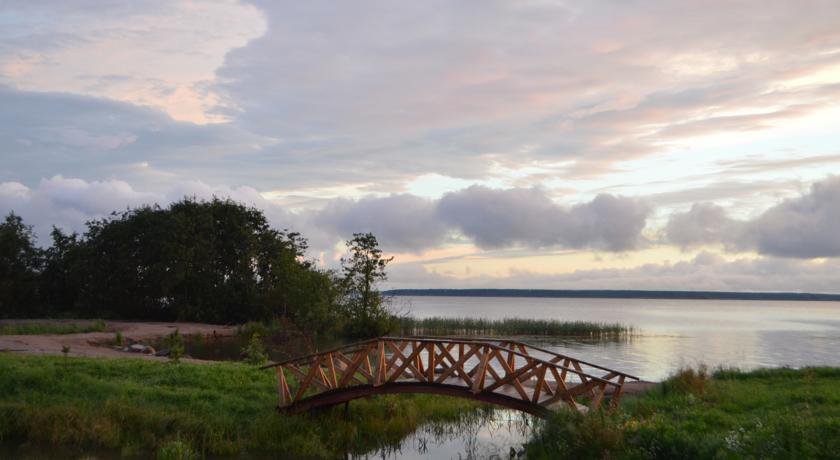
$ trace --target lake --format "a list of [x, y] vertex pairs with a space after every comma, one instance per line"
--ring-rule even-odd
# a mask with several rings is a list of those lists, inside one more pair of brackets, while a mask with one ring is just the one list
[[[417, 317], [478, 317], [497, 319], [512, 317], [576, 321], [617, 322], [634, 327], [638, 333], [626, 340], [594, 342], [529, 338], [524, 340], [568, 355], [627, 372], [648, 380], [661, 380], [680, 367], [704, 364], [712, 368], [721, 366], [747, 369], [766, 367], [840, 366], [840, 302], [692, 300], [628, 299], [574, 299], [552, 298], [450, 297], [419, 296], [394, 298], [397, 309]], [[535, 421], [511, 410], [499, 409], [490, 418], [477, 423], [462, 432], [449, 435], [422, 429], [405, 439], [402, 450], [370, 453], [362, 458], [507, 458], [511, 448], [518, 451], [529, 437]]]
[[588, 299], [497, 297], [450, 297], [419, 296], [415, 297], [394, 297], [395, 308], [417, 317], [478, 317], [498, 319], [511, 317], [619, 323], [634, 327], [638, 333], [626, 340], [599, 342], [534, 338], [525, 340], [568, 355], [636, 375], [646, 380], [661, 380], [680, 367], [704, 364], [711, 368], [732, 366], [747, 369], [762, 367], [840, 366], [840, 302], [629, 299]]

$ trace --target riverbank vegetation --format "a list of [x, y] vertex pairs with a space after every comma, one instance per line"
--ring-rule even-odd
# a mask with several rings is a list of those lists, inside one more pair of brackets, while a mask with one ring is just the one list
[[[174, 364], [127, 359], [115, 360], [10, 355], [0, 353], [0, 443], [11, 445], [49, 446], [86, 452], [104, 449], [116, 455], [147, 456], [154, 453], [188, 452], [204, 456], [262, 454], [302, 458], [326, 458], [398, 448], [403, 438], [425, 424], [462, 424], [490, 414], [492, 409], [466, 400], [426, 395], [386, 396], [353, 401], [347, 414], [340, 407], [320, 413], [294, 416], [277, 413], [274, 373], [238, 363], [222, 363], [209, 365]], [[638, 396], [626, 395], [620, 408], [612, 413], [599, 412], [582, 415], [563, 410], [541, 424], [526, 447], [528, 458], [833, 458], [840, 450], [840, 368], [809, 368], [800, 370], [778, 369], [751, 371], [723, 370], [710, 374], [702, 370], [684, 370], [649, 392]]]
[[53, 228], [51, 246], [39, 249], [32, 228], [13, 212], [0, 222], [0, 318], [93, 318], [199, 322], [223, 324], [278, 320], [313, 333], [368, 337], [381, 334], [391, 328], [393, 318], [375, 285], [386, 278], [385, 268], [391, 259], [384, 257], [373, 234], [355, 234], [347, 243], [347, 253], [338, 271], [321, 268], [307, 255], [308, 243], [299, 233], [272, 228], [261, 210], [228, 200], [205, 201], [187, 198], [166, 207], [146, 206], [115, 213], [106, 218], [89, 222], [81, 235]]
[[69, 334], [95, 332], [105, 332], [108, 330], [105, 322], [101, 320], [96, 320], [92, 321], [65, 322], [47, 321], [18, 321], [11, 323], [4, 323], [0, 324], [0, 335], [31, 335], [54, 334]]
[[352, 402], [346, 415], [341, 407], [318, 414], [288, 415], [276, 412], [276, 384], [273, 372], [242, 364], [224, 363], [207, 365], [173, 364], [130, 359], [122, 360], [11, 355], [0, 353], [0, 442], [14, 445], [59, 446], [91, 451], [106, 449], [120, 455], [148, 456], [152, 453], [190, 452], [201, 455], [273, 454], [291, 458], [332, 458], [396, 447], [403, 438], [425, 423], [458, 421], [487, 411], [476, 403], [465, 400], [425, 395], [386, 396]]
[[837, 458], [840, 447], [840, 368], [810, 368], [795, 370], [782, 368], [744, 372], [736, 370], [720, 370], [711, 375], [703, 369], [681, 371], [666, 381], [657, 389], [638, 397], [626, 397], [623, 406], [613, 414], [597, 413], [582, 415], [566, 412], [559, 413], [546, 423], [527, 446], [528, 458], [829, 458]]
[[460, 318], [429, 317], [425, 318], [404, 317], [399, 319], [398, 327], [401, 334], [406, 335], [422, 335], [499, 336], [503, 335], [538, 336], [556, 336], [598, 338], [612, 338], [630, 336], [634, 333], [633, 328], [616, 323], [603, 323], [580, 321], [571, 321], [549, 320], [514, 318], [496, 319], [474, 318], [466, 317]]

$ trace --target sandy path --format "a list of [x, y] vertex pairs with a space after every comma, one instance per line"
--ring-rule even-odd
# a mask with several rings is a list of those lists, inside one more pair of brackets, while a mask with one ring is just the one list
[[[177, 328], [182, 335], [200, 334], [205, 335], [230, 336], [236, 334], [236, 327], [195, 323], [138, 322], [117, 321], [106, 321], [108, 332], [97, 332], [55, 335], [0, 335], [0, 351], [31, 354], [61, 355], [63, 346], [70, 346], [70, 356], [126, 358], [135, 358], [166, 361], [167, 358], [138, 353], [124, 352], [102, 344], [114, 341], [115, 331], [120, 331], [127, 341], [147, 343], [166, 336]], [[38, 320], [37, 323], [52, 322], [67, 322], [82, 325], [90, 322], [79, 320], [62, 321], [58, 320]], [[185, 358], [184, 361], [201, 363], [212, 362]], [[2, 323], [13, 323], [15, 320], [7, 320]]]

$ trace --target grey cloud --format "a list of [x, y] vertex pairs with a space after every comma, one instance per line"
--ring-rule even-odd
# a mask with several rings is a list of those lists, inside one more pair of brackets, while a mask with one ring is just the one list
[[546, 274], [513, 270], [508, 276], [492, 277], [486, 276], [466, 277], [453, 277], [424, 268], [421, 263], [394, 264], [390, 268], [389, 288], [422, 288], [426, 287], [455, 288], [521, 288], [544, 289], [627, 289], [660, 290], [772, 291], [840, 293], [836, 277], [840, 270], [840, 259], [832, 259], [824, 263], [817, 263], [805, 260], [773, 258], [743, 259], [728, 261], [715, 253], [703, 252], [691, 260], [677, 263], [646, 264], [635, 268], [625, 269], [610, 269], [580, 270], [567, 274]]
[[672, 215], [665, 228], [665, 235], [669, 242], [685, 248], [693, 246], [719, 243], [730, 239], [734, 230], [738, 228], [739, 223], [729, 217], [723, 207], [709, 203], [693, 205], [689, 211]]
[[787, 257], [807, 258], [840, 256], [840, 176], [814, 184], [808, 194], [798, 198], [787, 200], [765, 212], [760, 216], [746, 225], [745, 234], [748, 244], [752, 245], [761, 253]]
[[[255, 145], [264, 140], [230, 125], [199, 125], [174, 121], [161, 111], [104, 99], [60, 93], [20, 91], [0, 85], [0, 160], [3, 166], [0, 172], [0, 180], [13, 180], [31, 183], [59, 174], [91, 180], [97, 180], [129, 165], [145, 162], [193, 178], [197, 176], [212, 180], [224, 175], [228, 184], [233, 174], [230, 167], [244, 154], [258, 152]], [[144, 178], [133, 177], [135, 183]]]
[[840, 256], [840, 177], [832, 177], [813, 184], [809, 192], [801, 196], [783, 201], [750, 220], [739, 220], [729, 217], [722, 208], [712, 205], [695, 205], [688, 212], [672, 214], [666, 228], [666, 241], [685, 247], [713, 243], [722, 243], [733, 250], [754, 250], [762, 254], [782, 257], [805, 258], [835, 257]]
[[634, 249], [642, 242], [641, 234], [650, 210], [648, 206], [634, 199], [602, 194], [588, 203], [579, 204], [567, 209], [555, 203], [540, 189], [518, 189], [500, 190], [474, 186], [464, 190], [447, 194], [440, 199], [439, 210], [441, 217], [483, 248], [494, 248], [521, 245], [532, 247], [562, 246], [573, 248], [594, 248], [618, 251]]
[[336, 236], [346, 238], [356, 232], [373, 232], [384, 246], [392, 250], [403, 250], [416, 251], [431, 248], [442, 243], [446, 235], [447, 229], [437, 216], [434, 201], [407, 194], [399, 194], [380, 198], [366, 198], [358, 201], [339, 199], [330, 201], [323, 210], [317, 212], [312, 219], [315, 227], [328, 229]]

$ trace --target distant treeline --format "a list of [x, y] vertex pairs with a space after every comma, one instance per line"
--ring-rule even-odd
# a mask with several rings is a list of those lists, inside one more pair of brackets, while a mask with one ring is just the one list
[[53, 228], [51, 246], [46, 249], [37, 247], [32, 229], [18, 216], [10, 213], [0, 224], [0, 318], [71, 317], [194, 321], [217, 323], [238, 323], [283, 317], [305, 329], [319, 331], [347, 324], [354, 334], [377, 335], [389, 317], [382, 310], [381, 295], [372, 284], [384, 278], [384, 261], [373, 234], [357, 234], [347, 243], [350, 256], [340, 271], [321, 270], [306, 255], [307, 241], [297, 233], [272, 229], [261, 211], [229, 200], [201, 201], [187, 198], [165, 207], [147, 206], [112, 214], [109, 218], [90, 221], [82, 235]]
[[685, 291], [619, 290], [561, 290], [539, 289], [395, 289], [383, 292], [384, 294], [394, 296], [442, 296], [465, 297], [517, 297], [540, 298], [612, 298], [635, 299], [686, 299], [709, 300], [762, 300], [785, 301], [840, 301], [840, 295], [836, 294], [752, 292]]

